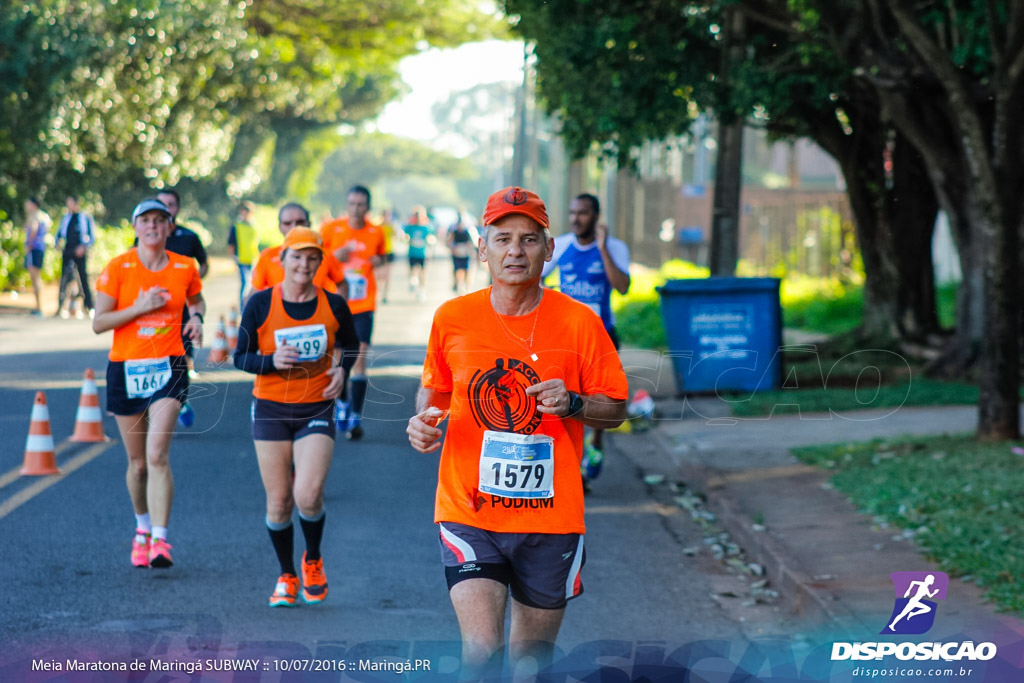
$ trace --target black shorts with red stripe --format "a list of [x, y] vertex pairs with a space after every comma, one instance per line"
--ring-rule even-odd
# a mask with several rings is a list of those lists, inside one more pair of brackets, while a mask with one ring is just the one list
[[439, 524], [441, 552], [449, 589], [461, 581], [477, 578], [491, 579], [508, 586], [514, 599], [524, 605], [542, 609], [560, 609], [565, 607], [567, 601], [583, 593], [581, 572], [586, 560], [583, 534], [519, 533], [494, 532], [458, 523], [443, 522]]

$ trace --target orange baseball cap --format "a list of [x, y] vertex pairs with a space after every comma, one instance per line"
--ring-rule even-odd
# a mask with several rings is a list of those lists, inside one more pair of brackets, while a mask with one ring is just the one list
[[512, 186], [493, 193], [488, 199], [483, 217], [483, 222], [485, 226], [491, 225], [507, 215], [516, 214], [524, 215], [536, 221], [544, 228], [549, 228], [549, 222], [544, 202], [537, 194], [516, 186]]
[[292, 228], [285, 237], [282, 247], [282, 251], [289, 249], [296, 249], [315, 248], [323, 251], [323, 249], [320, 237], [315, 231], [309, 228], [297, 226]]

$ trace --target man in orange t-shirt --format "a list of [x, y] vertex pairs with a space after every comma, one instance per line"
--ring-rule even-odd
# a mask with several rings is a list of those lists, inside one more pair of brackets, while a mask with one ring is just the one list
[[[284, 281], [285, 272], [280, 259], [282, 245], [266, 248], [261, 252], [251, 275], [251, 291], [257, 291], [269, 288]], [[314, 277], [313, 284], [331, 293], [339, 293], [338, 283], [344, 283], [344, 272], [340, 263], [329, 254], [325, 253], [324, 258]], [[293, 227], [310, 227], [308, 210], [298, 203], [291, 202], [282, 206], [279, 212], [279, 229], [285, 237]], [[346, 293], [341, 291], [342, 297]]]
[[449, 419], [440, 460], [435, 510], [449, 590], [462, 632], [464, 673], [471, 677], [495, 674], [486, 669], [493, 655], [504, 647], [503, 617], [509, 594], [512, 600], [509, 652], [512, 667], [530, 656], [541, 669], [550, 661], [567, 600], [582, 593], [584, 501], [580, 475], [584, 426], [611, 428], [626, 417], [627, 382], [617, 353], [595, 312], [566, 295], [541, 287], [541, 271], [554, 252], [545, 206], [537, 195], [513, 186], [490, 195], [477, 255], [489, 265], [493, 286], [447, 302], [435, 313], [417, 404], [407, 429], [411, 446], [425, 454], [441, 448], [442, 432], [437, 425], [447, 412]]
[[385, 236], [382, 227], [367, 220], [371, 199], [369, 189], [356, 184], [347, 193], [347, 216], [327, 222], [320, 228], [326, 254], [332, 254], [343, 265], [348, 289], [347, 300], [360, 341], [360, 354], [350, 376], [351, 404], [339, 399], [337, 409], [338, 431], [345, 431], [349, 439], [356, 440], [363, 436], [362, 413], [368, 386], [366, 371], [366, 358], [370, 349], [377, 292], [375, 268], [384, 264], [387, 251]]

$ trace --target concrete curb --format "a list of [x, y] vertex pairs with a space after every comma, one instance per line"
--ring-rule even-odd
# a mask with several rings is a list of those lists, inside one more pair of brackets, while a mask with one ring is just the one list
[[863, 631], [864, 625], [835, 595], [813, 579], [811, 575], [768, 530], [762, 531], [753, 530], [751, 522], [735, 502], [712, 482], [718, 474], [713, 469], [691, 463], [684, 463], [679, 460], [672, 445], [658, 429], [648, 431], [652, 441], [675, 466], [685, 482], [693, 489], [706, 495], [706, 508], [713, 513], [723, 528], [745, 552], [748, 559], [764, 566], [766, 574], [784, 595], [790, 596], [793, 607], [798, 613], [823, 621], [829, 621], [842, 633], [854, 633]]

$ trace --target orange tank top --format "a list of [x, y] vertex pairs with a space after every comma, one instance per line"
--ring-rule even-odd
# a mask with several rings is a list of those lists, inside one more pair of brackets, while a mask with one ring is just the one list
[[339, 325], [322, 288], [317, 288], [317, 305], [315, 313], [308, 319], [298, 320], [290, 317], [285, 310], [281, 284], [273, 287], [271, 306], [267, 318], [257, 331], [259, 352], [271, 356], [282, 342], [295, 346], [300, 350], [300, 359], [292, 368], [255, 376], [253, 394], [256, 398], [285, 403], [311, 403], [325, 400], [322, 393], [331, 381], [326, 371], [331, 368], [336, 335]]

